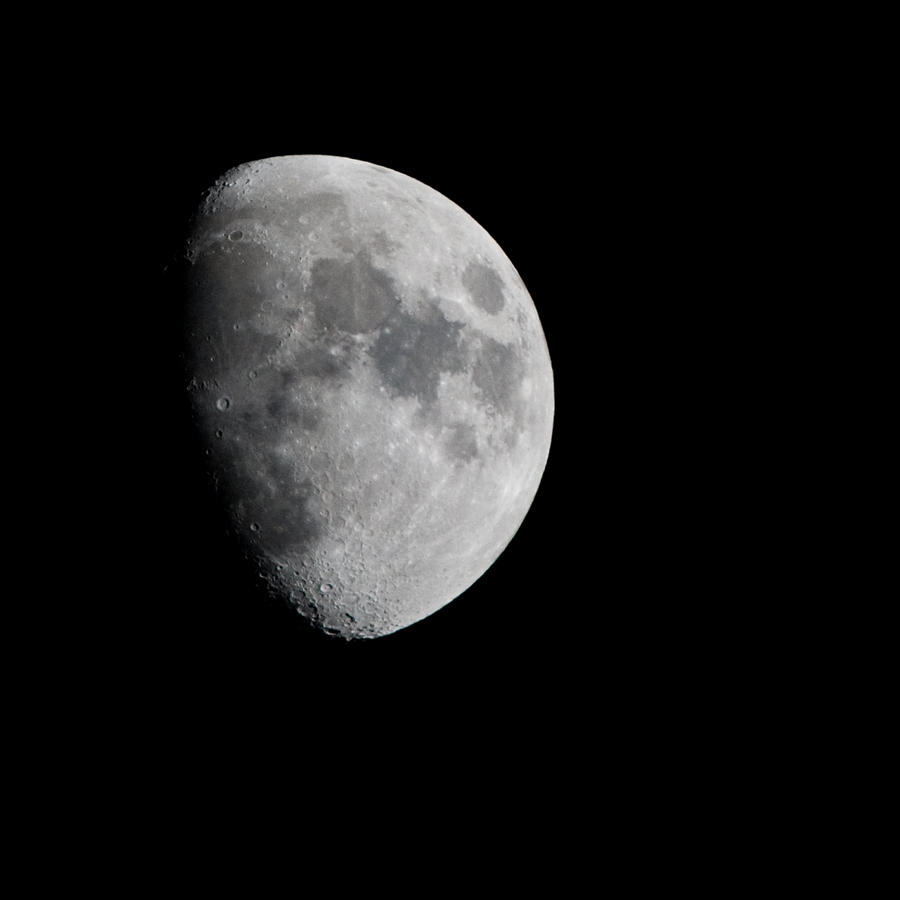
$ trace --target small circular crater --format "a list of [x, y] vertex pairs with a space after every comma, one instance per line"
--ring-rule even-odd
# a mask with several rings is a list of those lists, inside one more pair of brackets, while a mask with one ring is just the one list
[[254, 370], [250, 370], [248, 374], [248, 378], [252, 380], [256, 378], [258, 373]]
[[237, 241], [241, 240], [243, 236], [243, 231], [237, 230], [232, 232], [229, 236], [230, 240]]
[[218, 438], [222, 438], [223, 434], [223, 430], [221, 429], [217, 429], [215, 433], [216, 437]]
[[222, 411], [228, 410], [231, 404], [229, 398], [225, 397], [220, 397], [217, 401], [216, 405], [219, 410]]
[[254, 532], [258, 532], [260, 529], [260, 527], [258, 523], [255, 522], [250, 524], [250, 530]]

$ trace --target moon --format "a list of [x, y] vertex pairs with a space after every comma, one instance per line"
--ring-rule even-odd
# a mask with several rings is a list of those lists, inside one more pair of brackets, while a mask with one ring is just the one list
[[301, 155], [262, 159], [232, 168], [206, 192], [195, 213], [183, 248], [186, 388], [217, 496], [235, 534], [271, 590], [322, 631], [349, 639], [377, 638], [419, 622], [461, 594], [496, 560], [519, 528], [536, 494], [549, 455], [554, 409], [553, 376], [547, 345], [534, 303], [511, 261], [483, 228], [451, 200], [408, 175], [343, 156]]

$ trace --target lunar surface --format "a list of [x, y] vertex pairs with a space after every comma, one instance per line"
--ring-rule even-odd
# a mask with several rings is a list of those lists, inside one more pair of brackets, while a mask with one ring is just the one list
[[348, 638], [375, 638], [409, 626], [441, 608], [475, 582], [509, 544], [532, 503], [548, 458], [553, 418], [553, 377], [546, 342], [534, 304], [512, 263], [486, 231], [452, 201], [417, 180], [383, 167], [337, 156], [286, 156], [247, 163], [226, 173], [206, 193], [194, 217], [185, 247], [187, 389], [217, 494], [233, 529], [271, 589], [321, 630]]

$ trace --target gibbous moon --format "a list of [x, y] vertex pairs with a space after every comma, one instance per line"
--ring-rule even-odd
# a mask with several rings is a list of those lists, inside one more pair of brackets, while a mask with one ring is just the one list
[[374, 638], [400, 630], [435, 612], [472, 585], [496, 559], [520, 526], [534, 498], [548, 457], [553, 419], [553, 377], [546, 342], [533, 301], [511, 262], [484, 229], [449, 199], [409, 176], [355, 159], [325, 156], [285, 156], [250, 162], [225, 173], [206, 193], [195, 214], [185, 249], [187, 389], [217, 493], [231, 525], [272, 590], [321, 630], [348, 638]]

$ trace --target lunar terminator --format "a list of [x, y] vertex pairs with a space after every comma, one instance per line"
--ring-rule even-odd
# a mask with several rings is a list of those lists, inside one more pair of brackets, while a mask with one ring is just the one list
[[271, 587], [319, 629], [348, 638], [374, 638], [409, 626], [441, 608], [472, 585], [500, 554], [520, 526], [535, 496], [548, 457], [553, 419], [553, 377], [547, 346], [535, 306], [513, 265], [490, 235], [455, 203], [413, 178], [382, 167], [338, 156], [285, 156], [246, 163], [224, 174], [207, 193], [195, 213], [185, 249], [185, 361], [194, 422], [204, 442], [218, 497], [235, 532]]

